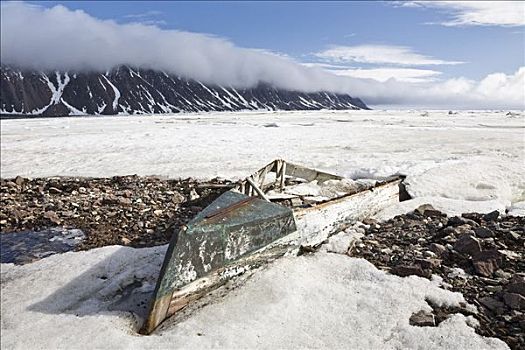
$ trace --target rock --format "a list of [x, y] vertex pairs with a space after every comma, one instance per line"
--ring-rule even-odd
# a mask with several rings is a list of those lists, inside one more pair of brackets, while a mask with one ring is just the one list
[[423, 252], [423, 254], [425, 257], [432, 258], [436, 258], [437, 256], [437, 254], [429, 250], [427, 250]]
[[505, 309], [505, 304], [502, 302], [495, 299], [491, 297], [483, 297], [479, 299], [479, 302], [484, 306], [497, 314], [502, 314]]
[[122, 236], [121, 241], [124, 245], [129, 245], [131, 242], [131, 240], [125, 237], [123, 237]]
[[472, 256], [472, 263], [477, 274], [486, 277], [491, 277], [495, 271], [499, 269], [502, 261], [502, 255], [496, 250], [488, 250], [477, 253]]
[[484, 227], [476, 227], [474, 230], [476, 237], [483, 238], [487, 238], [494, 237], [494, 233], [489, 229]]
[[486, 285], [485, 288], [488, 292], [493, 293], [501, 292], [503, 289], [503, 287], [501, 286]]
[[436, 210], [425, 210], [423, 214], [426, 217], [435, 218], [442, 217], [446, 217], [446, 214], [441, 212], [442, 211]]
[[454, 217], [450, 217], [447, 222], [447, 226], [457, 226], [465, 224], [464, 219], [460, 217], [456, 216], [452, 216]]
[[499, 269], [494, 272], [494, 276], [500, 279], [506, 280], [508, 281], [512, 276], [512, 274], [508, 272], [503, 271], [502, 269]]
[[194, 190], [196, 189], [192, 189], [190, 192], [189, 197], [190, 200], [192, 201], [196, 200], [200, 198], [199, 194]]
[[486, 222], [493, 221], [494, 221], [498, 219], [500, 214], [499, 211], [495, 210], [496, 211], [493, 211], [482, 216], [484, 217], [482, 217]]
[[449, 218], [447, 222], [447, 226], [455, 226], [468, 225], [474, 227], [480, 226], [479, 225], [479, 224], [473, 220], [466, 218], [455, 216], [450, 218]]
[[415, 262], [420, 265], [422, 269], [426, 270], [430, 270], [438, 267], [441, 265], [442, 261], [441, 259], [437, 259], [430, 258], [426, 259], [416, 259]]
[[414, 314], [413, 313], [409, 319], [409, 323], [410, 325], [422, 327], [427, 326], [432, 326], [430, 327], [436, 326], [435, 317], [432, 313], [422, 310]]
[[48, 190], [49, 193], [52, 194], [61, 194], [63, 191], [55, 187], [50, 187]]
[[507, 292], [503, 294], [503, 299], [506, 305], [515, 310], [525, 310], [525, 297], [522, 295], [515, 293], [511, 293]]
[[422, 204], [414, 210], [416, 212], [420, 214], [425, 216], [424, 212], [430, 210], [435, 210], [435, 208], [430, 204]]
[[175, 192], [172, 196], [172, 202], [178, 204], [183, 203], [185, 201], [185, 197], [181, 194], [179, 192]]
[[161, 216], [163, 213], [163, 211], [159, 209], [156, 210], [155, 211], [154, 209], [153, 214], [157, 216]]
[[521, 294], [519, 295], [525, 296], [525, 277], [517, 274], [513, 275], [509, 283], [506, 287], [506, 290], [511, 293]]
[[132, 203], [131, 199], [122, 197], [118, 197], [117, 202], [118, 200], [118, 204], [125, 206], [130, 206]]
[[414, 275], [422, 277], [429, 278], [431, 275], [430, 271], [427, 271], [423, 270], [421, 266], [417, 265], [398, 265], [393, 268], [392, 267], [391, 273], [397, 275], [401, 277], [405, 277], [407, 276]]
[[481, 221], [482, 215], [478, 213], [463, 213], [461, 216], [464, 218], [470, 219], [477, 222], [478, 224], [482, 222]]
[[57, 214], [53, 211], [46, 211], [43, 215], [43, 217], [47, 219], [53, 223], [57, 225], [58, 225], [62, 222], [61, 221]]
[[431, 243], [433, 244], [430, 244], [429, 249], [438, 256], [441, 256], [447, 251], [446, 247], [440, 244], [435, 243]]
[[472, 255], [476, 254], [480, 252], [481, 252], [481, 246], [479, 241], [475, 238], [468, 234], [462, 234], [454, 245], [454, 249], [458, 252], [463, 254]]
[[128, 189], [127, 190], [123, 190], [122, 192], [122, 196], [126, 197], [127, 198], [131, 198], [133, 195], [133, 191], [132, 191]]
[[25, 180], [23, 177], [19, 176], [18, 176], [14, 179], [14, 183], [18, 186], [20, 187], [24, 184]]

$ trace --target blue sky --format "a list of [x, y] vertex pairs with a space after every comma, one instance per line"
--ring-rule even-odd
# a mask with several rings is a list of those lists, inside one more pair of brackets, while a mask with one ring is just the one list
[[[98, 18], [115, 20], [122, 22], [140, 21], [157, 25], [164, 28], [211, 34], [224, 37], [241, 47], [266, 49], [289, 55], [301, 61], [318, 61], [312, 54], [334, 45], [350, 45], [373, 44], [407, 46], [422, 54], [445, 60], [467, 62], [461, 65], [447, 65], [439, 68], [445, 78], [460, 74], [466, 78], [479, 79], [495, 71], [511, 74], [525, 63], [525, 32], [522, 26], [446, 26], [426, 23], [439, 23], [451, 17], [450, 11], [443, 9], [404, 7], [392, 2], [369, 1], [351, 2], [225, 2], [123, 1], [68, 1], [64, 2], [38, 2], [38, 4], [50, 7], [62, 3], [71, 9], [81, 9]], [[376, 66], [361, 62], [360, 67], [371, 67]]]
[[[37, 64], [37, 56], [50, 67], [49, 62], [56, 61], [58, 69], [76, 60], [92, 69], [113, 62], [159, 67], [209, 82], [238, 84], [241, 76], [249, 83], [265, 80], [281, 87], [346, 91], [362, 96], [372, 104], [410, 106], [419, 104], [438, 107], [453, 100], [464, 107], [497, 108], [504, 106], [525, 108], [525, 53], [525, 2], [478, 2], [370, 1], [348, 2], [260, 2], [91, 1], [37, 1], [2, 7], [2, 49], [2, 59], [6, 62]], [[90, 52], [103, 51], [104, 55], [90, 58], [92, 62], [83, 62]], [[266, 56], [254, 56], [243, 49], [256, 49]], [[197, 56], [179, 57], [187, 50], [194, 51]], [[287, 82], [286, 72], [293, 72], [294, 82]], [[314, 70], [339, 76], [337, 81]], [[56, 47], [40, 44], [52, 41]], [[130, 25], [142, 24], [140, 31]], [[245, 72], [237, 72], [237, 67], [245, 67]], [[200, 73], [205, 70], [209, 71], [208, 77]], [[100, 47], [91, 46], [94, 42], [101, 43]], [[407, 100], [407, 95], [414, 95], [413, 100]], [[303, 68], [292, 67], [290, 62]]]

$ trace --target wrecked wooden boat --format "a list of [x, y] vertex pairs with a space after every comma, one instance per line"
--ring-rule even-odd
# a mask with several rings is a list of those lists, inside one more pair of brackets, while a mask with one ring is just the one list
[[354, 180], [293, 164], [279, 159], [272, 162], [237, 184], [234, 188], [221, 195], [179, 231], [173, 234], [156, 284], [147, 319], [140, 330], [141, 334], [149, 334], [163, 321], [196, 300], [235, 277], [269, 262], [289, 252], [303, 248], [315, 248], [332, 235], [344, 229], [357, 220], [361, 220], [398, 201], [403, 194], [403, 177], [397, 176], [381, 180]]

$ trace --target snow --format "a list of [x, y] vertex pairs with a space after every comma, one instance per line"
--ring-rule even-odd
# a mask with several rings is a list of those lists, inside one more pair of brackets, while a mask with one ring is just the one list
[[[445, 111], [430, 111], [423, 118], [420, 111], [362, 111], [209, 113], [147, 116], [1, 120], [1, 177], [62, 175], [105, 176], [131, 174], [210, 178], [216, 176], [242, 178], [277, 157], [352, 178], [378, 178], [395, 174], [405, 174], [408, 191], [415, 197], [377, 214], [383, 218], [412, 209], [425, 202], [452, 214], [470, 211], [510, 210], [510, 214], [523, 215], [525, 198], [525, 114], [519, 111], [507, 116], [505, 112], [463, 111], [450, 115]], [[298, 257], [286, 257], [259, 271], [221, 298], [218, 292], [208, 305], [198, 308], [177, 323], [164, 326], [157, 334], [147, 337], [138, 336], [136, 332], [160, 268], [166, 247], [139, 249], [112, 246], [84, 252], [58, 254], [24, 266], [1, 264], [2, 346], [6, 348], [254, 348], [298, 348], [302, 347], [353, 348], [497, 349], [506, 347], [501, 341], [482, 337], [474, 333], [472, 318], [456, 315], [434, 328], [409, 326], [408, 319], [413, 312], [430, 309], [425, 299], [441, 304], [456, 305], [464, 300], [462, 296], [439, 288], [439, 277], [431, 281], [414, 276], [402, 278], [379, 271], [366, 261], [328, 252], [342, 252], [360, 234], [351, 230], [332, 237], [320, 253]], [[272, 123], [279, 127], [263, 127]]]
[[114, 91], [114, 99], [112, 105], [114, 111], [117, 111], [118, 101], [121, 95], [120, 92], [112, 82], [104, 75], [102, 75], [106, 81]]
[[[451, 115], [446, 111], [429, 111], [427, 117], [420, 117], [421, 111], [329, 111], [265, 112], [258, 111], [234, 113], [202, 113], [146, 116], [1, 120], [2, 177], [13, 177], [18, 175], [35, 177], [53, 175], [105, 176], [131, 174], [207, 178], [215, 177], [242, 178], [275, 158], [280, 158], [353, 178], [373, 178], [405, 173], [409, 192], [414, 197], [435, 203], [448, 211], [456, 213], [470, 208], [481, 211], [509, 208], [515, 203], [525, 201], [525, 144], [524, 140], [525, 114], [521, 112], [460, 111]], [[278, 127], [268, 129], [263, 126], [274, 122]]]
[[22, 349], [43, 348], [110, 348], [114, 349], [155, 348], [360, 348], [372, 349], [427, 348], [444, 349], [455, 347], [463, 349], [503, 349], [507, 347], [500, 341], [476, 335], [465, 317], [456, 315], [435, 328], [410, 326], [408, 320], [411, 314], [422, 309], [431, 310], [425, 298], [442, 305], [457, 305], [465, 300], [461, 295], [439, 288], [436, 282], [417, 277], [401, 278], [378, 270], [367, 261], [338, 254], [324, 253], [298, 257], [286, 257], [259, 271], [221, 298], [197, 310], [177, 324], [166, 324], [155, 335], [137, 336], [138, 320], [130, 311], [141, 314], [136, 305], [147, 299], [154, 285], [154, 279], [158, 272], [165, 247], [138, 249], [112, 246], [84, 252], [59, 254], [24, 266], [2, 265], [2, 345], [6, 348]]

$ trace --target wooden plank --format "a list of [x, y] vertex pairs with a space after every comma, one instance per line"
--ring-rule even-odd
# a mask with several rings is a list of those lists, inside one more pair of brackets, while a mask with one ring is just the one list
[[258, 188], [258, 187], [253, 180], [249, 177], [246, 180], [251, 186], [256, 193], [263, 199], [269, 202], [271, 202], [270, 201], [262, 191], [262, 190]]
[[285, 181], [286, 173], [287, 163], [283, 161], [282, 164], [281, 172], [280, 177], [280, 188], [281, 192], [284, 190], [285, 186]]
[[287, 175], [304, 179], [310, 182], [316, 180], [320, 183], [325, 182], [323, 181], [334, 179], [339, 180], [343, 179], [343, 177], [316, 170], [301, 166], [290, 163], [287, 163], [286, 171], [286, 175]]
[[[335, 199], [310, 208], [293, 210], [297, 230], [267, 244], [254, 251], [239, 256], [225, 265], [212, 270], [206, 275], [179, 287], [173, 292], [164, 297], [154, 300], [149, 317], [141, 329], [141, 334], [149, 334], [167, 317], [175, 313], [204, 295], [247, 270], [253, 269], [281, 256], [292, 249], [302, 246], [314, 247], [319, 245], [329, 237], [347, 227], [353, 222], [370, 216], [399, 200], [399, 185], [403, 179], [393, 178], [370, 189]], [[172, 245], [171, 243], [166, 256], [171, 254]], [[206, 255], [213, 254], [213, 251], [209, 250]], [[168, 265], [165, 261], [163, 269]]]

